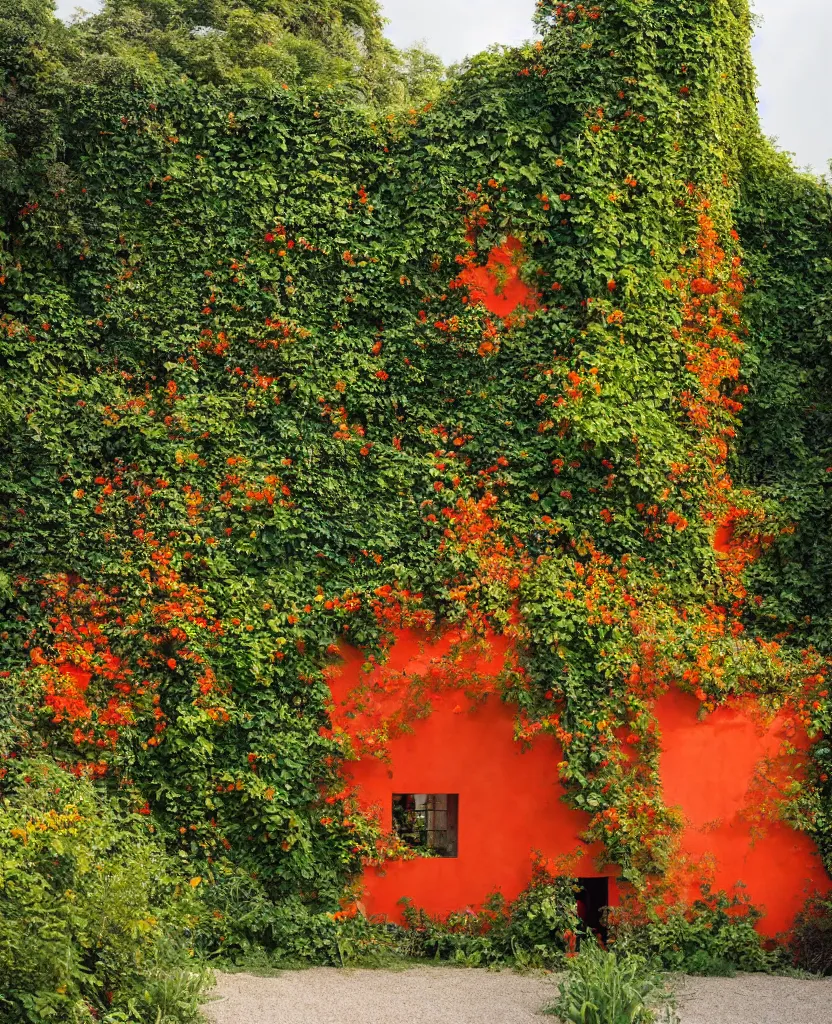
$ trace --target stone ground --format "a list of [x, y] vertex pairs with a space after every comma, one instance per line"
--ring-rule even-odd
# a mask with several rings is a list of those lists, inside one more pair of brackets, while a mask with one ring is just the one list
[[[220, 974], [204, 1013], [212, 1024], [531, 1024], [553, 1019], [539, 1016], [542, 1008], [554, 1000], [557, 986], [555, 977], [423, 966], [401, 970], [344, 970], [324, 968], [284, 972], [267, 978], [248, 974]], [[683, 978], [677, 993], [682, 1024], [832, 1024], [832, 980], [802, 980], [761, 975], [741, 975], [734, 978]]]

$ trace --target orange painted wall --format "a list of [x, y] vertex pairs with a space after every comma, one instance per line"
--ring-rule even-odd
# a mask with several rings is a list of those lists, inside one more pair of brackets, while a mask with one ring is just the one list
[[[454, 859], [416, 859], [366, 871], [364, 904], [368, 913], [399, 919], [398, 900], [405, 895], [432, 913], [443, 914], [481, 903], [495, 888], [511, 899], [530, 881], [532, 852], [539, 851], [553, 863], [581, 848], [585, 855], [568, 868], [574, 875], [597, 875], [594, 854], [579, 838], [587, 817], [565, 805], [556, 774], [561, 751], [552, 737], [542, 736], [526, 752], [513, 738], [514, 710], [493, 695], [472, 705], [461, 690], [452, 689], [432, 699], [434, 712], [414, 725], [414, 732], [389, 742], [390, 764], [369, 756], [347, 766], [363, 806], [379, 808], [384, 826], [391, 828], [393, 792], [459, 793], [459, 857]], [[766, 755], [776, 755], [790, 726], [781, 719], [765, 726], [740, 707], [722, 709], [699, 722], [697, 700], [675, 691], [660, 700], [656, 710], [663, 737], [662, 775], [667, 803], [681, 807], [688, 822], [682, 841], [682, 853], [713, 860], [714, 882], [722, 889], [744, 881], [753, 901], [767, 910], [761, 929], [772, 936], [788, 927], [810, 888], [830, 889], [830, 882], [809, 837], [780, 824], [767, 825], [764, 836], [754, 839], [749, 816], [758, 802], [751, 787], [755, 769]], [[400, 631], [387, 665], [371, 675], [426, 674], [435, 669], [459, 637], [451, 632], [432, 644], [413, 631]], [[331, 684], [337, 706], [361, 680], [363, 655], [347, 648], [343, 663], [332, 673]], [[494, 639], [489, 650], [463, 660], [463, 670], [493, 676], [502, 665], [506, 643]], [[612, 902], [616, 902], [616, 883], [611, 884]], [[615, 876], [615, 867], [599, 873]]]
[[[495, 889], [512, 899], [530, 882], [532, 853], [539, 850], [548, 858], [567, 856], [583, 845], [584, 858], [571, 869], [578, 875], [597, 875], [592, 856], [595, 851], [580, 843], [578, 837], [589, 817], [565, 805], [556, 767], [561, 758], [559, 746], [552, 737], [542, 737], [526, 752], [513, 738], [514, 711], [493, 695], [473, 705], [460, 690], [451, 690], [433, 698], [433, 714], [415, 724], [413, 733], [390, 742], [391, 765], [370, 756], [348, 765], [349, 778], [358, 785], [360, 801], [366, 807], [379, 807], [385, 828], [392, 828], [392, 793], [459, 793], [459, 857], [452, 859], [428, 858], [390, 864], [384, 870], [368, 869], [364, 902], [367, 912], [399, 919], [397, 900], [406, 895], [431, 913], [444, 914], [480, 903]], [[411, 631], [400, 632], [384, 672], [426, 673], [447, 653], [457, 635], [449, 633], [432, 645]], [[362, 656], [348, 649], [343, 666], [330, 680], [336, 702], [360, 682]], [[495, 639], [491, 653], [468, 657], [463, 664], [472, 672], [494, 675], [501, 668], [505, 644]]]
[[672, 691], [658, 703], [657, 712], [663, 735], [662, 779], [666, 803], [682, 807], [687, 823], [681, 848], [695, 857], [714, 857], [716, 885], [726, 889], [738, 881], [744, 882], [753, 901], [767, 910], [760, 928], [771, 936], [788, 928], [810, 891], [832, 889], [817, 849], [809, 837], [783, 823], [771, 822], [754, 825], [760, 806], [760, 795], [754, 784], [755, 770], [772, 757], [775, 765], [784, 739], [799, 744], [806, 742], [805, 735], [796, 735], [792, 723], [781, 715], [769, 724], [761, 722], [750, 706], [723, 707], [700, 722], [697, 717], [699, 702], [692, 696]]

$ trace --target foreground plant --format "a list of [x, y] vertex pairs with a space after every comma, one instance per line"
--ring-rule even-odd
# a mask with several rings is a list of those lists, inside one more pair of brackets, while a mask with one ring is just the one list
[[209, 975], [188, 953], [186, 927], [193, 909], [190, 885], [179, 880], [160, 844], [148, 832], [147, 821], [124, 812], [97, 793], [93, 785], [43, 760], [29, 760], [13, 772], [18, 777], [0, 802], [0, 1019], [6, 1024], [38, 1024], [42, 1022], [160, 1024], [186, 1024], [199, 1018], [199, 1003]]
[[658, 900], [638, 910], [637, 903], [616, 908], [611, 921], [618, 952], [638, 951], [663, 970], [694, 975], [731, 976], [738, 971], [769, 973], [783, 966], [782, 951], [768, 949], [764, 938], [755, 927], [765, 914], [751, 900], [743, 886], [737, 884], [731, 892], [715, 890], [706, 882], [701, 884], [699, 897], [691, 902], [678, 898], [674, 903]]
[[670, 994], [659, 975], [652, 971], [644, 959], [634, 955], [621, 956], [613, 952], [604, 951], [594, 943], [586, 942], [578, 954], [568, 961], [568, 975], [559, 988], [559, 999], [547, 1012], [557, 1016], [566, 1024], [651, 1024], [660, 1021], [670, 1024], [679, 1020], [673, 1008]]
[[795, 921], [790, 947], [796, 966], [813, 973], [824, 975], [832, 975], [832, 895], [823, 895], [816, 893], [808, 899], [805, 906]]

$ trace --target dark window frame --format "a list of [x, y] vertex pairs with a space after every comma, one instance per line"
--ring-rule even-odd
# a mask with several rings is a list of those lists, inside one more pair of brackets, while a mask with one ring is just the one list
[[393, 793], [392, 798], [392, 813], [393, 829], [404, 843], [423, 856], [451, 859], [459, 857], [459, 795], [454, 793]]

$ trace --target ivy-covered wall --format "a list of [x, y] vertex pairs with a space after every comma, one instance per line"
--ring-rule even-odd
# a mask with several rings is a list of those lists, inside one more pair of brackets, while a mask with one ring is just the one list
[[[44, 40], [23, 34], [5, 85], [4, 158], [9, 165], [0, 258], [0, 346], [5, 384], [0, 402], [0, 583], [3, 695], [17, 728], [5, 748], [7, 764], [39, 745], [143, 814], [205, 885], [253, 875], [266, 896], [330, 909], [380, 845], [378, 829], [345, 794], [339, 767], [350, 740], [332, 728], [325, 671], [346, 641], [382, 661], [394, 628], [460, 626], [473, 646], [491, 632], [506, 635], [512, 650], [496, 689], [516, 710], [518, 740], [549, 731], [565, 751], [557, 771], [570, 805], [588, 814], [587, 834], [637, 887], [667, 871], [683, 822], [662, 794], [656, 702], [672, 686], [696, 696], [703, 714], [742, 697], [789, 716], [814, 739], [811, 758], [795, 745], [770, 805], [815, 838], [832, 864], [826, 596], [822, 581], [828, 491], [824, 375], [828, 368], [829, 190], [796, 174], [759, 139], [746, 0], [611, 0], [589, 5], [545, 2], [539, 5], [540, 44], [477, 56], [430, 101], [386, 114], [333, 87], [187, 74], [170, 62], [73, 76], [71, 45], [58, 68]], [[533, 297], [503, 317], [477, 301], [476, 284], [489, 261], [498, 285], [522, 281]], [[402, 714], [377, 722], [379, 747], [430, 700], [419, 685], [402, 695]], [[714, 534], [730, 523], [728, 550], [714, 552]], [[437, 688], [455, 679], [452, 662], [436, 675]]]

